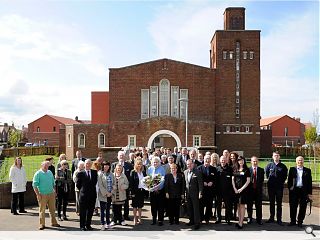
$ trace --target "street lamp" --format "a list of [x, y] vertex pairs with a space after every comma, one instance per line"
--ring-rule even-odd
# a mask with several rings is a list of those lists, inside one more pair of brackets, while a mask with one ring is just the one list
[[185, 104], [186, 108], [186, 120], [185, 135], [185, 144], [187, 148], [188, 143], [187, 145], [188, 133], [188, 98], [179, 98], [178, 101], [181, 102], [185, 102], [186, 106]]

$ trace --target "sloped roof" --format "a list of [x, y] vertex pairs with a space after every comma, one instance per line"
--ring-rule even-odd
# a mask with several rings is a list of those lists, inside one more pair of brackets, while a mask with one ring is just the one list
[[277, 116], [266, 118], [260, 119], [260, 126], [265, 126], [269, 125], [274, 122], [283, 117], [287, 115], [283, 115], [281, 116]]
[[67, 124], [79, 124], [79, 122], [73, 119], [69, 118], [62, 117], [51, 115], [46, 115], [66, 125]]

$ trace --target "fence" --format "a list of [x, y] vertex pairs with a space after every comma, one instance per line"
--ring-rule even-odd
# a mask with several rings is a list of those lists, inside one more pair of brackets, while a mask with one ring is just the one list
[[5, 157], [26, 156], [43, 155], [57, 155], [59, 152], [59, 146], [41, 146], [39, 147], [22, 147], [3, 149], [2, 151], [2, 155]]

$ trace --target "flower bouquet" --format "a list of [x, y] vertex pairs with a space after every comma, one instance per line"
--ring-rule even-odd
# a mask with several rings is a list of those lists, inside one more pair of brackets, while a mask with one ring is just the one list
[[157, 190], [156, 188], [164, 181], [164, 177], [159, 174], [154, 174], [156, 175], [150, 175], [145, 177], [141, 180], [145, 190], [152, 192]]

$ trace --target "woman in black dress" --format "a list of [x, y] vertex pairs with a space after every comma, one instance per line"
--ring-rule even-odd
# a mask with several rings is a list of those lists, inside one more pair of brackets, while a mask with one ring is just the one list
[[234, 191], [235, 192], [238, 205], [238, 210], [239, 222], [235, 225], [240, 229], [244, 228], [243, 227], [243, 222], [245, 211], [245, 204], [247, 204], [249, 200], [249, 194], [248, 190], [249, 190], [248, 186], [250, 182], [250, 172], [246, 164], [245, 159], [244, 157], [240, 156], [239, 155], [237, 163], [234, 166], [234, 172], [232, 178], [232, 183]]

